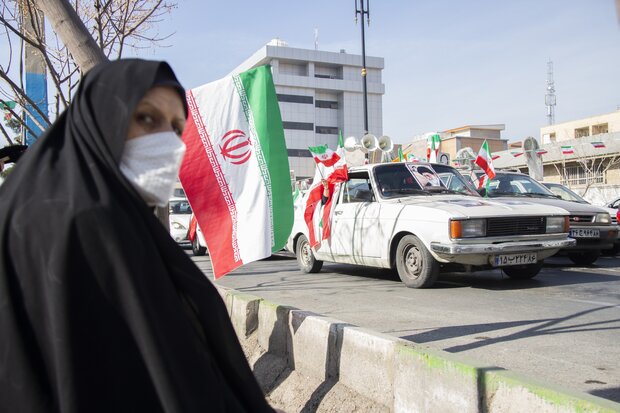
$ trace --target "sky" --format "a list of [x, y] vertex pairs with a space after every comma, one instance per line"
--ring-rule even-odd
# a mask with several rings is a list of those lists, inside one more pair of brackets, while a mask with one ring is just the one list
[[[620, 25], [613, 0], [525, 0], [513, 1], [491, 0], [370, 0], [370, 26], [366, 26], [366, 55], [384, 57], [383, 132], [399, 143], [409, 142], [414, 135], [475, 124], [506, 124], [502, 136], [512, 141], [539, 135], [539, 129], [547, 124], [544, 102], [548, 59], [553, 61], [557, 101], [556, 123], [611, 112], [620, 108]], [[185, 87], [190, 88], [222, 78], [273, 38], [285, 40], [292, 47], [314, 49], [316, 28], [320, 50], [361, 54], [360, 22], [355, 24], [355, 0], [264, 0], [178, 0], [178, 8], [156, 26], [161, 34], [171, 34], [164, 47], [134, 52], [137, 56], [168, 61]]]

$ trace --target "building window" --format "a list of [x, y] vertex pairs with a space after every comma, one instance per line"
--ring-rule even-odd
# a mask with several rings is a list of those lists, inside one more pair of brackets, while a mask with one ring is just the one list
[[315, 124], [311, 123], [301, 122], [292, 122], [284, 121], [282, 122], [284, 130], [285, 129], [302, 130], [307, 130], [312, 131]]
[[574, 130], [575, 136], [575, 138], [580, 138], [589, 136], [589, 127], [581, 127], [583, 128], [578, 128]]
[[312, 104], [313, 102], [313, 97], [311, 96], [303, 96], [284, 94], [277, 94], [277, 100], [280, 102], [288, 102], [295, 103]]
[[308, 158], [313, 157], [308, 149], [287, 149], [288, 155], [290, 157], [297, 157]]
[[550, 142], [556, 142], [556, 133], [554, 132], [550, 133], [549, 136]]
[[592, 125], [592, 135], [603, 134], [608, 133], [608, 124], [606, 123], [602, 124]]
[[319, 108], [338, 109], [338, 103], [339, 102], [335, 101], [316, 100], [315, 103], [315, 107]]
[[569, 166], [565, 168], [565, 172], [562, 176], [562, 181], [561, 183], [570, 187], [572, 185], [586, 185], [589, 183], [595, 184], [596, 183], [604, 183], [604, 177], [602, 173], [597, 174], [592, 172], [587, 172], [580, 164], [575, 166]]
[[315, 131], [318, 134], [332, 134], [336, 135], [339, 131], [338, 127], [318, 126], [316, 126]]

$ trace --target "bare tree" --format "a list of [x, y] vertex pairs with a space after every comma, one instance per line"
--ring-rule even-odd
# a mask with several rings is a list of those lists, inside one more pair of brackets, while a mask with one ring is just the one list
[[582, 168], [584, 174], [583, 178], [579, 179], [580, 183], [585, 184], [585, 188], [582, 188], [581, 196], [585, 196], [591, 186], [597, 182], [598, 177], [605, 177], [608, 170], [620, 164], [620, 154], [615, 153], [604, 156], [587, 156], [580, 152], [578, 148], [573, 148], [575, 156], [569, 159], [563, 156], [560, 163], [552, 163], [561, 179], [561, 182], [570, 188], [572, 185], [571, 178], [567, 164], [573, 163], [577, 166]]
[[[107, 58], [120, 58], [129, 49], [151, 48], [155, 46], [163, 46], [168, 36], [159, 34], [157, 24], [177, 6], [175, 2], [160, 0], [74, 0], [68, 1], [32, 0], [0, 0], [0, 40], [8, 45], [0, 62], [0, 100], [18, 103], [10, 117], [22, 123], [22, 131], [26, 130], [24, 115], [29, 114], [41, 130], [45, 129], [58, 114], [67, 107], [83, 73], [90, 69], [93, 65]], [[41, 53], [48, 79], [53, 86], [54, 93], [49, 102], [50, 114], [41, 113], [38, 106], [25, 94], [23, 57], [24, 43]], [[46, 29], [42, 11], [49, 19], [55, 31]], [[81, 20], [88, 31], [80, 30], [75, 18]], [[0, 125], [0, 131], [10, 140], [7, 129]], [[24, 30], [27, 23], [32, 30]]]

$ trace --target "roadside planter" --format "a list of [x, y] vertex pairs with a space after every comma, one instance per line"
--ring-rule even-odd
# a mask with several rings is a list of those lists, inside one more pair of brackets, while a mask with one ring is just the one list
[[446, 165], [401, 162], [397, 163], [366, 165], [349, 169], [349, 180], [341, 184], [335, 194], [331, 224], [331, 236], [314, 249], [310, 248], [308, 241], [308, 229], [301, 210], [297, 212], [292, 234], [288, 239], [287, 249], [295, 253], [301, 270], [305, 272], [319, 272], [324, 261], [397, 269], [400, 279], [409, 287], [420, 288], [432, 286], [442, 271], [474, 271], [500, 267], [509, 277], [524, 279], [535, 277], [542, 267], [543, 260], [561, 249], [575, 245], [575, 240], [568, 238], [569, 220], [567, 212], [561, 208], [537, 205], [524, 201], [501, 203], [481, 198], [454, 168]]

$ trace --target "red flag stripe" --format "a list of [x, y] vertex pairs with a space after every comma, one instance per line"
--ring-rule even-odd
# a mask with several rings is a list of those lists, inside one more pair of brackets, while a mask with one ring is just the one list
[[479, 155], [475, 161], [475, 163], [483, 169], [489, 178], [489, 179], [493, 179], [495, 176], [495, 174], [489, 166], [489, 165], [486, 159], [480, 156]]
[[[190, 111], [183, 136], [187, 149], [179, 174], [180, 179], [189, 200], [193, 200], [192, 207], [202, 231], [208, 246], [220, 245], [225, 248], [210, 248], [209, 252], [216, 280], [244, 263], [240, 259], [236, 238], [237, 213], [233, 197], [224, 177], [212, 145], [191, 91], [187, 91], [187, 100]], [[205, 190], [214, 186], [219, 187], [221, 191]]]

